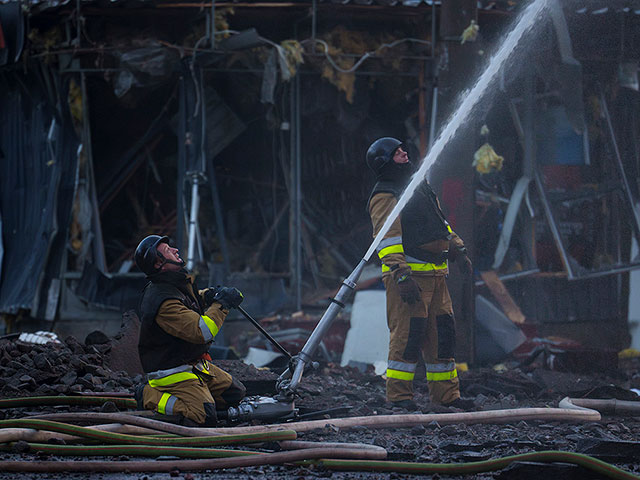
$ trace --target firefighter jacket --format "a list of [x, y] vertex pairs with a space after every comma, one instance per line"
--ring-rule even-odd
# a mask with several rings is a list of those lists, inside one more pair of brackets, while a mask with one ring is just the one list
[[179, 370], [191, 371], [191, 366], [197, 362], [208, 352], [209, 346], [218, 332], [228, 312], [215, 302], [207, 308], [203, 303], [202, 292], [198, 292], [193, 283], [193, 278], [183, 271], [178, 272], [163, 272], [149, 277], [150, 282], [145, 287], [140, 305], [141, 319], [140, 335], [138, 347], [140, 359], [145, 373]]
[[[391, 275], [395, 281], [405, 274], [419, 275], [443, 276], [448, 274], [448, 259], [454, 260], [464, 249], [464, 242], [452, 230], [443, 213], [435, 193], [427, 182], [423, 181], [417, 188], [378, 246], [377, 253], [382, 262], [382, 270], [383, 276]], [[369, 200], [369, 210], [373, 226], [373, 237], [377, 235], [387, 218], [397, 203], [402, 191], [397, 182], [378, 181], [374, 187]]]

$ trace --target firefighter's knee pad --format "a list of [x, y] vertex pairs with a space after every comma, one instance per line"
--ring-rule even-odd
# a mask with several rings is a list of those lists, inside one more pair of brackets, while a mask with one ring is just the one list
[[455, 323], [453, 314], [444, 314], [436, 316], [438, 343], [438, 350], [437, 354], [438, 358], [451, 358], [455, 357], [456, 336], [455, 329]]

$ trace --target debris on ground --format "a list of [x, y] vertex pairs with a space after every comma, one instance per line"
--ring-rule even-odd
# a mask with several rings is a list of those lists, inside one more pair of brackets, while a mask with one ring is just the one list
[[[640, 474], [637, 433], [640, 428], [638, 417], [606, 416], [599, 422], [576, 423], [533, 421], [519, 421], [507, 424], [468, 424], [460, 423], [441, 425], [437, 422], [405, 428], [335, 427], [328, 420], [325, 428], [298, 434], [298, 440], [321, 442], [353, 442], [379, 446], [388, 450], [387, 460], [396, 461], [443, 463], [475, 462], [524, 453], [552, 450], [583, 453], [613, 464], [629, 472]], [[134, 385], [143, 380], [141, 375], [132, 376], [123, 370], [113, 370], [109, 362], [113, 363], [112, 351], [119, 339], [108, 339], [95, 332], [82, 342], [73, 337], [66, 338], [59, 343], [29, 344], [16, 339], [0, 339], [0, 395], [5, 398], [33, 396], [114, 393], [131, 398]], [[617, 370], [592, 374], [550, 370], [538, 362], [522, 366], [513, 360], [492, 368], [473, 368], [460, 372], [461, 393], [481, 411], [530, 407], [557, 407], [562, 397], [591, 398], [616, 398], [627, 401], [639, 401], [640, 397], [632, 389], [640, 387], [640, 357], [631, 355], [620, 359]], [[415, 382], [415, 400], [420, 411], [415, 413], [386, 403], [384, 378], [376, 374], [372, 366], [365, 369], [340, 365], [333, 362], [321, 362], [317, 369], [308, 369], [300, 383], [296, 405], [302, 420], [418, 413], [455, 413], [461, 411], [430, 404], [426, 382]], [[324, 471], [319, 467], [305, 466], [264, 465], [226, 470], [220, 474], [227, 478], [244, 479], [267, 476], [271, 478], [307, 478], [321, 476], [336, 478], [399, 478], [398, 474], [374, 472], [349, 473]], [[516, 462], [498, 472], [469, 475], [464, 478], [536, 478], [540, 476], [571, 478], [602, 478], [577, 465], [552, 463]], [[218, 360], [217, 364], [245, 383], [252, 394], [269, 396], [276, 393], [276, 380], [283, 369], [257, 368], [238, 360]], [[64, 411], [63, 407], [30, 407], [1, 409], [0, 416], [5, 419], [16, 419], [43, 413]], [[4, 460], [40, 460], [43, 456], [27, 447], [21, 449], [17, 443], [12, 452], [3, 454]], [[100, 479], [123, 478], [114, 474], [100, 474]], [[102, 407], [85, 407], [84, 411], [107, 411]], [[70, 411], [79, 411], [80, 406], [68, 407]], [[12, 478], [31, 478], [12, 473]], [[49, 454], [48, 459], [66, 459]]]

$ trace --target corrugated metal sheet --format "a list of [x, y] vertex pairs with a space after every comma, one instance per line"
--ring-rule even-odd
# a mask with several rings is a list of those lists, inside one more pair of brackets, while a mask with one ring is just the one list
[[[74, 137], [73, 128], [60, 118], [34, 75], [26, 77], [20, 73], [8, 72], [0, 76], [0, 149], [5, 157], [0, 159], [0, 216], [2, 220], [2, 241], [4, 252], [0, 281], [0, 313], [16, 313], [20, 310], [29, 310], [34, 317], [45, 318], [47, 306], [55, 305], [72, 207], [75, 181], [77, 141]], [[51, 128], [54, 117], [61, 128]]]

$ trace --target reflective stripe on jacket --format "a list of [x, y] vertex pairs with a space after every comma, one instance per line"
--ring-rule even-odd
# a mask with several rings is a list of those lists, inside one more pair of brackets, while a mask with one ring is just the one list
[[[425, 203], [425, 213], [435, 215], [437, 222], [444, 222], [443, 232], [451, 238], [446, 239], [442, 238], [423, 243], [415, 239], [416, 233], [420, 231], [415, 229], [413, 239], [409, 241], [403, 235], [403, 229], [413, 220], [406, 217], [406, 212], [402, 212], [394, 221], [377, 248], [378, 255], [382, 262], [382, 275], [392, 275], [394, 279], [411, 272], [422, 275], [448, 275], [448, 263], [443, 260], [445, 252], [453, 248], [457, 248], [464, 245], [462, 241], [445, 221], [440, 219], [441, 212], [437, 215], [432, 212], [436, 208], [430, 203]], [[387, 192], [383, 192], [372, 195], [369, 205], [373, 228], [374, 238], [397, 203], [395, 194]], [[418, 252], [420, 258], [407, 253], [407, 251]], [[434, 262], [433, 257], [441, 259]], [[417, 217], [414, 221], [421, 221]]]

